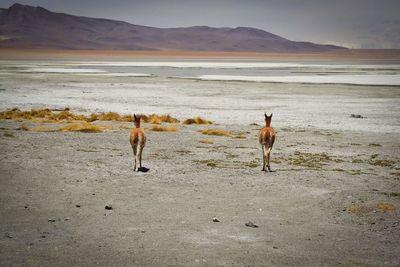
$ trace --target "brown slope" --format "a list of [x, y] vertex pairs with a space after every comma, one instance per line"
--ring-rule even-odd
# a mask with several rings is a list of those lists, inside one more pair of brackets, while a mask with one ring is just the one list
[[316, 52], [337, 50], [344, 48], [330, 45], [322, 45], [305, 42], [294, 42], [262, 30], [247, 27], [229, 28], [216, 28], [201, 26], [182, 28], [159, 28], [135, 25], [120, 21], [76, 16], [62, 13], [54, 13], [43, 8], [24, 5], [15, 4], [9, 8], [0, 10], [0, 47], [29, 48], [85, 49], [138, 50], [181, 50], [204, 51], [243, 51], [266, 52]]

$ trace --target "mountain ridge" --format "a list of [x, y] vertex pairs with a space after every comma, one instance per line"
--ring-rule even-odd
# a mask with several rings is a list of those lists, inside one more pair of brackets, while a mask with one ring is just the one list
[[199, 26], [168, 28], [160, 28], [133, 24], [117, 20], [98, 18], [93, 18], [53, 12], [41, 7], [34, 7], [17, 3], [6, 9], [0, 9], [0, 47], [25, 48], [42, 48], [86, 50], [122, 50], [153, 51], [215, 51], [238, 52], [319, 52], [341, 50], [347, 48], [331, 45], [325, 45], [308, 42], [296, 42], [257, 28], [247, 27], [238, 27], [234, 28], [226, 27], [217, 28], [206, 26]]

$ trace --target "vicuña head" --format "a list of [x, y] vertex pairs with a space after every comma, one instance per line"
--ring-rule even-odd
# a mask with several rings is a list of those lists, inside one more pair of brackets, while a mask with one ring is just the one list
[[272, 112], [270, 116], [269, 117], [266, 113], [264, 114], [265, 116], [266, 127], [270, 127], [272, 117], [273, 113]]
[[141, 117], [143, 116], [134, 114], [133, 117], [134, 115], [134, 124], [136, 128], [140, 128]]
[[260, 130], [259, 135], [259, 143], [260, 143], [262, 147], [263, 161], [263, 166], [262, 171], [267, 171], [265, 170], [271, 171], [270, 164], [270, 153], [272, 149], [275, 139], [276, 134], [275, 133], [274, 129], [270, 126], [273, 113], [269, 117], [266, 113], [264, 114], [265, 118], [266, 126]]

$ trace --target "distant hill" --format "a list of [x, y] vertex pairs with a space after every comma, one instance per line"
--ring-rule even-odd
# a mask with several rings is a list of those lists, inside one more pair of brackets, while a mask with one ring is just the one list
[[332, 45], [323, 45], [306, 42], [295, 42], [259, 29], [246, 27], [228, 28], [216, 28], [204, 26], [199, 26], [179, 28], [159, 28], [136, 25], [121, 21], [77, 16], [61, 13], [55, 13], [41, 7], [34, 7], [26, 5], [15, 4], [7, 9], [0, 9], [0, 47], [27, 48], [81, 49], [98, 50], [102, 49], [119, 50], [173, 50], [196, 51], [235, 51], [258, 52], [319, 52], [345, 49], [345, 48]]

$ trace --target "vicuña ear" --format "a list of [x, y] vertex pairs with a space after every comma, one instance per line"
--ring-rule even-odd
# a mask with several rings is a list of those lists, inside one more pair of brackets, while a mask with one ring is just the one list
[[133, 114], [135, 120], [136, 120], [136, 116], [137, 115]]
[[266, 113], [264, 113], [266, 119], [268, 117]]
[[272, 118], [273, 113], [271, 113], [270, 118]]

